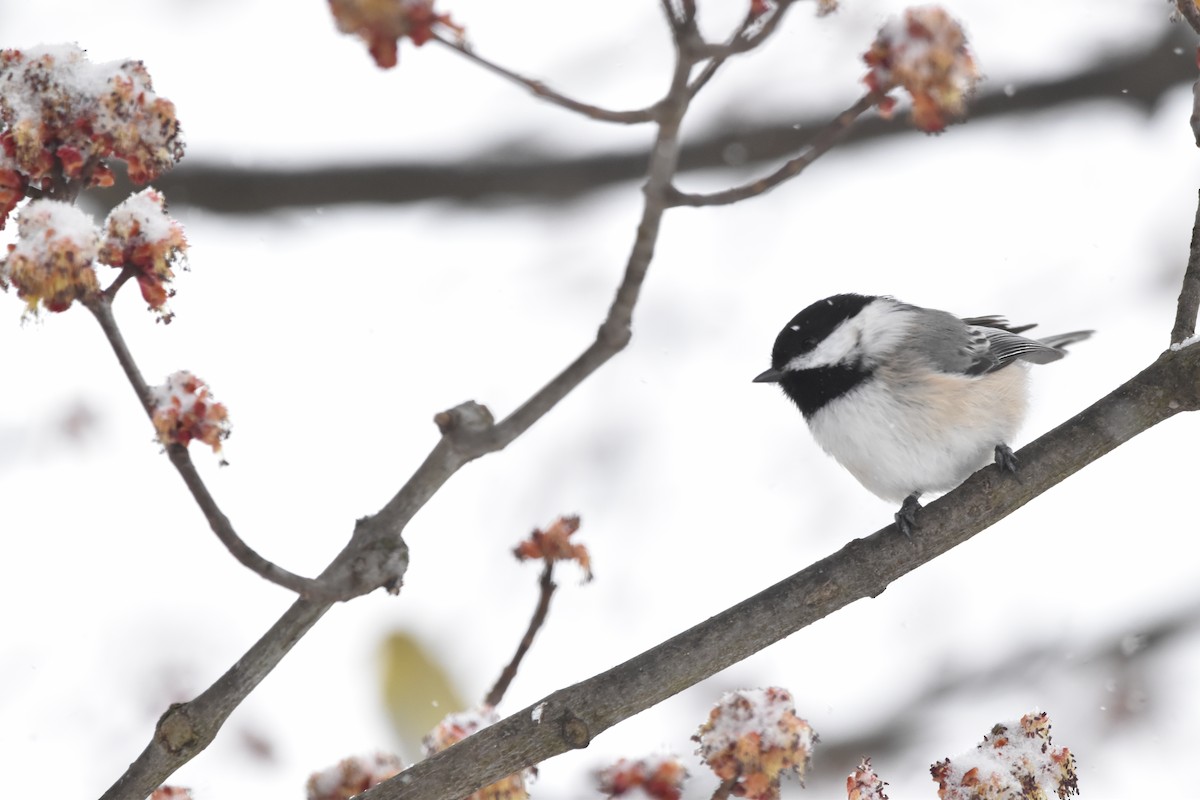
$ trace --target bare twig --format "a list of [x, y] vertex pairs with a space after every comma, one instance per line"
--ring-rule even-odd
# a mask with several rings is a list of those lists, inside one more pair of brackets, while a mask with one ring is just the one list
[[803, 154], [790, 160], [772, 174], [745, 184], [721, 191], [707, 194], [690, 194], [681, 192], [673, 187], [667, 202], [673, 206], [709, 206], [730, 204], [762, 194], [799, 174], [817, 159], [845, 137], [856, 119], [879, 102], [884, 96], [883, 92], [869, 92], [840, 114], [813, 139]]
[[[177, 444], [166, 446], [168, 457], [177, 470], [220, 541], [239, 562], [263, 578], [300, 594], [318, 594], [322, 589], [314, 581], [295, 574], [262, 557], [239, 537], [229, 520], [222, 512], [194, 467], [187, 448]], [[148, 416], [152, 416], [154, 408], [150, 390], [128, 348], [113, 316], [109, 297], [106, 292], [88, 300], [85, 304], [99, 323], [123, 370]]]
[[488, 693], [483, 703], [493, 707], [498, 706], [512, 681], [515, 677], [521, 662], [531, 646], [534, 638], [546, 619], [552, 596], [557, 587], [552, 578], [554, 561], [547, 559], [539, 581], [539, 599], [527, 629], [511, 661], [506, 665], [496, 683]]
[[432, 39], [458, 53], [487, 70], [529, 90], [534, 96], [561, 107], [581, 114], [593, 120], [623, 124], [635, 124], [653, 121], [657, 113], [655, 106], [634, 110], [616, 111], [577, 101], [550, 88], [542, 82], [525, 77], [479, 55], [465, 43], [446, 38], [435, 32]]
[[1191, 239], [1188, 259], [1177, 304], [1176, 316], [1171, 335], [1171, 343], [1179, 343], [1194, 335], [1200, 303], [1200, 203], [1198, 203]]
[[584, 747], [606, 729], [735, 663], [856, 600], [879, 595], [892, 582], [977, 534], [1133, 437], [1180, 412], [1200, 409], [1200, 347], [1164, 352], [1154, 363], [1098, 402], [1021, 450], [1022, 481], [1014, 481], [992, 466], [979, 471], [958, 488], [926, 507], [920, 534], [909, 541], [897, 535], [891, 523], [867, 538], [853, 540], [839, 551], [762, 592], [614, 668], [548, 696], [362, 794], [360, 800], [439, 800], [446, 797], [463, 797], [511, 773], [567, 751]]

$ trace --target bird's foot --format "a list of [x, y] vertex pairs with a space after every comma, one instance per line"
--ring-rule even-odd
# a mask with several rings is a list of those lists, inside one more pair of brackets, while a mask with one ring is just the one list
[[922, 507], [918, 501], [919, 493], [913, 493], [905, 498], [899, 511], [894, 514], [896, 529], [907, 538], [911, 539], [912, 533], [916, 526], [916, 514]]
[[1015, 474], [1018, 472], [1019, 462], [1012, 450], [1006, 444], [1000, 444], [995, 446], [995, 462], [1001, 471]]

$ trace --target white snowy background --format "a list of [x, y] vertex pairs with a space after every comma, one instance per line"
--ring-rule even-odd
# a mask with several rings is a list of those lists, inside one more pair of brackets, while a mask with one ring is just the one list
[[[794, 408], [773, 388], [753, 384], [781, 324], [809, 302], [842, 290], [881, 293], [967, 315], [1000, 313], [1050, 332], [1096, 327], [1098, 335], [1062, 362], [1035, 372], [1034, 407], [1018, 446], [1066, 419], [1128, 378], [1166, 346], [1200, 183], [1185, 85], [1148, 115], [1115, 98], [957, 126], [938, 138], [913, 133], [833, 152], [795, 182], [739, 206], [669, 212], [627, 349], [510, 448], [463, 468], [407, 528], [413, 563], [399, 598], [378, 593], [332, 610], [232, 717], [215, 744], [171, 779], [204, 800], [302, 797], [307, 774], [351, 754], [398, 747], [381, 702], [379, 644], [391, 631], [409, 631], [443, 662], [465, 699], [482, 698], [517, 643], [535, 601], [537, 567], [514, 562], [512, 544], [559, 514], [579, 512], [598, 578], [584, 587], [566, 565], [549, 619], [500, 710], [507, 713], [629, 658], [889, 522], [893, 508], [869, 495], [815, 447]], [[505, 415], [589, 343], [620, 276], [642, 197], [631, 181], [568, 203], [315, 208], [235, 218], [178, 206], [192, 247], [169, 327], [156, 325], [132, 286], [117, 301], [118, 318], [149, 381], [186, 368], [208, 381], [235, 421], [225, 469], [200, 448], [192, 453], [219, 502], [252, 547], [291, 570], [313, 575], [344, 545], [356, 518], [377, 511], [436, 443], [433, 413], [472, 398]], [[1189, 416], [1160, 425], [934, 563], [597, 738], [589, 748], [543, 763], [535, 797], [594, 798], [591, 771], [615, 758], [671, 749], [691, 763], [690, 797], [707, 797], [716, 781], [692, 758], [690, 736], [725, 689], [781, 684], [826, 742], [899, 723], [908, 749], [874, 761], [894, 798], [934, 797], [928, 764], [972, 747], [992, 724], [1038, 708], [1051, 713], [1056, 742], [1076, 752], [1085, 799], [1164, 796], [1194, 753], [1200, 638], [1194, 629], [1124, 671], [1092, 655], [1116, 640], [1133, 652], [1146, 625], [1200, 604], [1200, 559], [1195, 555], [1194, 448], [1200, 421]], [[0, 752], [6, 797], [96, 798], [143, 748], [165, 706], [205, 689], [280, 615], [292, 598], [243, 569], [221, 548], [166, 460], [97, 326], [81, 308], [21, 324], [22, 303], [0, 295]], [[97, 61], [139, 57], [182, 118], [190, 161], [270, 166], [467, 157], [503, 146], [537, 156], [645, 147], [652, 130], [597, 124], [541, 103], [440, 47], [403, 48], [397, 70], [378, 71], [358, 41], [337, 33], [324, 2], [2, 1], [0, 46], [76, 41]], [[665, 87], [670, 43], [654, 2], [457, 1], [445, 4], [481, 53], [578, 97], [613, 107], [642, 107]], [[858, 97], [861, 53], [900, 1], [848, 0], [839, 14], [819, 20], [801, 3], [766, 48], [729, 64], [697, 103], [686, 136], [737, 118], [805, 118]], [[964, 22], [991, 86], [1052, 78], [1153, 40], [1169, 25], [1163, 1], [954, 2], [946, 6]], [[1018, 650], [1045, 645], [1051, 655], [957, 692], [916, 700], [948, 675], [986, 670]], [[801, 796], [835, 797], [854, 762], [830, 763], [817, 748], [817, 773]], [[743, 13], [745, 2], [699, 4], [714, 37]], [[753, 171], [682, 176], [684, 187], [719, 188]], [[80, 438], [62, 435], [68, 418], [85, 419]], [[247, 740], [266, 742], [270, 757], [255, 756]]]

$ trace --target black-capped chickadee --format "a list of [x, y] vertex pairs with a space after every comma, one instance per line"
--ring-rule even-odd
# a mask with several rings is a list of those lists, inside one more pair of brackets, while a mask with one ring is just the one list
[[947, 312], [918, 307], [884, 296], [841, 294], [816, 302], [797, 314], [779, 333], [772, 352], [772, 366], [753, 381], [777, 383], [802, 412], [817, 443], [853, 474], [864, 487], [885, 500], [903, 502], [895, 517], [897, 528], [908, 537], [914, 528], [921, 493], [949, 491], [993, 459], [1001, 469], [1015, 473], [1018, 463], [1008, 444], [1025, 416], [1027, 404], [1027, 371], [1023, 362], [1045, 364], [1064, 357], [1064, 347], [1089, 337], [1093, 331], [1078, 331], [1035, 340], [1019, 335], [1035, 325], [1013, 326], [999, 316], [960, 319]]

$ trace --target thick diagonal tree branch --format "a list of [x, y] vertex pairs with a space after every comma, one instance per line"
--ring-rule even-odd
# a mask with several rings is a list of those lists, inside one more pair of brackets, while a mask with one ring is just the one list
[[1019, 481], [988, 466], [958, 488], [925, 508], [918, 533], [910, 540], [898, 535], [891, 525], [863, 539], [853, 540], [839, 551], [724, 612], [599, 675], [552, 694], [360, 795], [363, 800], [441, 800], [448, 797], [463, 797], [514, 772], [575, 748], [582, 748], [603, 731], [859, 599], [878, 596], [892, 582], [974, 536], [1133, 437], [1180, 412], [1200, 408], [1200, 346], [1167, 352], [1108, 396], [1019, 451], [1022, 467]]

